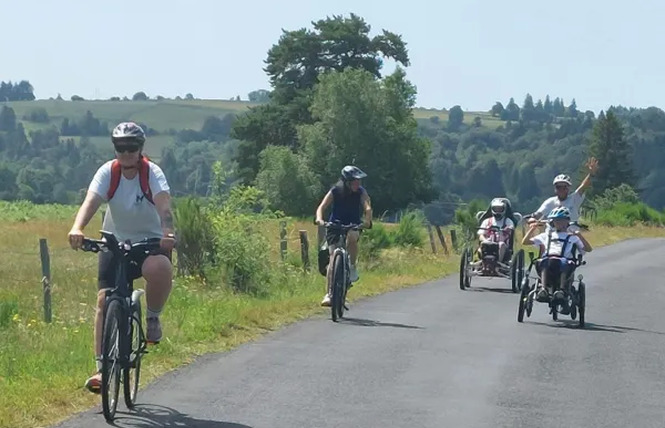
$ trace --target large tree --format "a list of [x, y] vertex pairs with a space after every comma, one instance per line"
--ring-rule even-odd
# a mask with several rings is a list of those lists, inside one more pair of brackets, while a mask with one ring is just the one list
[[269, 145], [289, 146], [293, 149], [297, 147], [297, 135], [295, 129], [298, 125], [312, 123], [310, 108], [312, 91], [320, 76], [333, 71], [341, 71], [348, 68], [365, 70], [376, 79], [381, 78], [382, 57], [389, 58], [405, 66], [410, 65], [406, 47], [400, 36], [385, 30], [380, 34], [373, 37], [368, 36], [371, 28], [362, 18], [351, 13], [349, 17], [335, 16], [313, 22], [313, 30], [303, 29], [291, 31], [284, 31], [278, 42], [268, 52], [265, 70], [269, 77], [273, 89], [268, 103], [251, 109], [246, 115], [239, 117], [234, 126], [232, 137], [242, 141], [237, 158], [239, 173], [244, 182], [252, 182], [259, 170], [259, 153]]
[[345, 164], [355, 164], [368, 174], [366, 181], [376, 213], [402, 208], [413, 202], [428, 200], [432, 195], [429, 165], [430, 141], [418, 136], [416, 122], [412, 114], [415, 95], [415, 89], [406, 79], [403, 71], [399, 67], [395, 73], [379, 81], [367, 70], [347, 69], [341, 72], [329, 73], [321, 77], [321, 82], [315, 90], [311, 111], [317, 122], [299, 127], [299, 134], [310, 168], [320, 173], [322, 186], [328, 186], [336, 180]]
[[592, 194], [600, 194], [606, 189], [617, 187], [622, 184], [635, 185], [635, 179], [632, 160], [632, 149], [625, 137], [623, 127], [612, 111], [605, 114], [602, 110], [594, 127], [589, 145], [589, 154], [598, 159], [599, 169], [593, 180]]

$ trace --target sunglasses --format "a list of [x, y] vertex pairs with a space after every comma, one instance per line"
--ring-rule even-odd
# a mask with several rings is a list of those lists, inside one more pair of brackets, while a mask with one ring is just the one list
[[556, 185], [555, 188], [558, 189], [566, 189], [570, 186], [564, 185]]
[[115, 145], [115, 151], [119, 153], [124, 153], [126, 152], [133, 153], [137, 152], [140, 148], [140, 146], [138, 145]]

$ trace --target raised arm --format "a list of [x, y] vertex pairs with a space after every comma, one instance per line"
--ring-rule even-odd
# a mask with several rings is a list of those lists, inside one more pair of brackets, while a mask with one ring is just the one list
[[591, 178], [596, 172], [598, 168], [598, 162], [596, 158], [592, 157], [586, 161], [586, 166], [589, 171], [584, 179], [576, 190], [576, 193], [583, 195], [586, 190], [591, 184]]
[[371, 200], [367, 192], [364, 189], [361, 195], [361, 203], [363, 207], [365, 216], [365, 220], [364, 225], [366, 227], [371, 227], [372, 223], [372, 213]]

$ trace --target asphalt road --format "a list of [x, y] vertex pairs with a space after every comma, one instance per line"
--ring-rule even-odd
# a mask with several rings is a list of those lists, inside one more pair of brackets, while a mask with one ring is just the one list
[[[587, 285], [587, 329], [576, 329], [577, 322], [562, 314], [558, 322], [552, 321], [545, 304], [535, 304], [532, 316], [517, 324], [518, 295], [510, 292], [510, 280], [474, 278], [470, 291], [459, 290], [457, 276], [353, 303], [347, 319], [337, 324], [323, 317], [303, 321], [228, 353], [209, 355], [176, 372], [167, 375], [140, 391], [138, 411], [127, 412], [122, 401], [118, 408], [116, 427], [290, 428], [347, 427], [371, 428], [406, 427], [660, 427], [665, 426], [665, 302], [665, 239], [633, 240], [593, 251], [578, 272], [584, 274]], [[99, 407], [75, 417], [57, 427], [107, 427]]]

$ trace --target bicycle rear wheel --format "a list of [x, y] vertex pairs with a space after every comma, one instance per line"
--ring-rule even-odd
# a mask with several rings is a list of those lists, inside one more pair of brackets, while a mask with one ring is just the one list
[[101, 389], [103, 413], [106, 420], [112, 422], [117, 408], [120, 383], [121, 363], [121, 354], [123, 347], [123, 331], [124, 333], [123, 310], [119, 300], [113, 299], [108, 302], [104, 319], [104, 323], [102, 341], [102, 382]]
[[140, 378], [141, 362], [146, 343], [141, 325], [142, 321], [142, 313], [140, 301], [138, 301], [133, 305], [129, 328], [128, 359], [129, 357], [128, 366], [124, 368], [123, 374], [124, 397], [127, 408], [132, 409], [136, 403]]
[[341, 253], [337, 253], [334, 258], [333, 264], [332, 293], [331, 306], [332, 320], [335, 322], [343, 316], [344, 304], [344, 280], [345, 282], [344, 273], [344, 261]]

